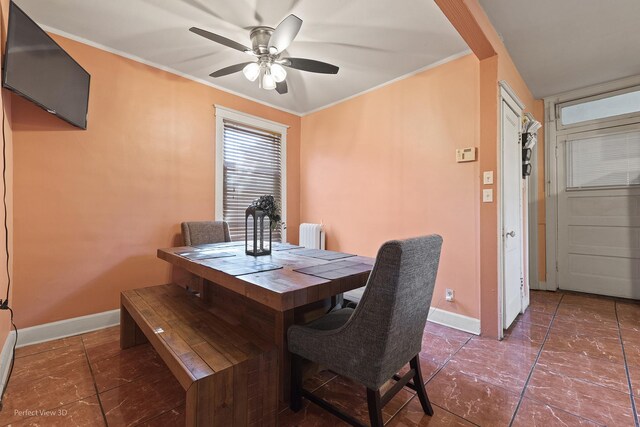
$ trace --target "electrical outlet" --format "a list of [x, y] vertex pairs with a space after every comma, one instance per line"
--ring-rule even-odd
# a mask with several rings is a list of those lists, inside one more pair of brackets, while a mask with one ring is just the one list
[[454, 290], [452, 289], [447, 288], [446, 291], [445, 297], [446, 301], [450, 301], [448, 302], [454, 301]]

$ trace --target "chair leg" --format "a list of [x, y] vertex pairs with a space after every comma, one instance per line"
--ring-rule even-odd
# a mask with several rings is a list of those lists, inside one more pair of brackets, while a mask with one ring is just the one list
[[382, 409], [381, 398], [379, 390], [374, 390], [367, 388], [367, 395], [369, 416], [370, 418], [371, 427], [383, 427]]
[[302, 407], [302, 365], [303, 359], [299, 355], [291, 353], [291, 376], [290, 399], [290, 409], [294, 412], [298, 412]]
[[432, 416], [434, 412], [429, 400], [424, 386], [424, 382], [422, 377], [419, 358], [419, 353], [410, 362], [410, 366], [415, 372], [413, 380], [415, 388], [421, 404], [423, 410], [427, 415]]

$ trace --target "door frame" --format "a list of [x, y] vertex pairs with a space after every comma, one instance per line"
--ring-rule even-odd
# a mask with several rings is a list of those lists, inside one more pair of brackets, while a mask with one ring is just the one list
[[[503, 126], [502, 122], [504, 102], [518, 115], [520, 125], [519, 134], [521, 131], [522, 119], [525, 106], [505, 80], [499, 82], [499, 101], [498, 140], [497, 167], [499, 179], [499, 194], [497, 198], [498, 222], [497, 232], [498, 244], [498, 332], [498, 339], [504, 338], [504, 295], [505, 291], [504, 274], [504, 227], [503, 208], [505, 204], [503, 187], [505, 178], [502, 174], [503, 168], [502, 156], [504, 144], [503, 137]], [[525, 258], [525, 247], [528, 241], [528, 228], [523, 208], [523, 183], [521, 182], [519, 186], [519, 197], [522, 239], [521, 240], [521, 277], [525, 277], [524, 272], [527, 268], [528, 262]], [[521, 294], [521, 314], [526, 309]]]
[[640, 120], [640, 114], [634, 114], [586, 122], [582, 124], [569, 127], [562, 127], [559, 121], [559, 105], [587, 98], [597, 97], [633, 89], [640, 85], [640, 75], [639, 75], [562, 93], [544, 98], [545, 118], [545, 148], [544, 152], [545, 160], [546, 236], [546, 281], [538, 283], [541, 290], [554, 291], [559, 288], [558, 283], [558, 176], [557, 163], [558, 137], [572, 133], [601, 129], [635, 123]]
[[[539, 248], [538, 229], [539, 225], [538, 216], [538, 208], [539, 204], [538, 197], [539, 164], [545, 159], [539, 159], [538, 152], [539, 143], [537, 143], [531, 148], [532, 152], [531, 160], [532, 168], [530, 176], [524, 180], [526, 200], [525, 201], [527, 205], [524, 211], [527, 216], [528, 230], [528, 243], [524, 251], [527, 253], [526, 259], [528, 260], [527, 283], [528, 289], [540, 289], [539, 262]], [[536, 120], [532, 113], [528, 112], [524, 114], [531, 120]], [[529, 292], [525, 296], [525, 306], [529, 306]]]

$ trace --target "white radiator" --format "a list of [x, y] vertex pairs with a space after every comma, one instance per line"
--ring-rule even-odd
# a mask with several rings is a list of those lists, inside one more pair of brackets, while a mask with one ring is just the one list
[[299, 245], [311, 249], [325, 249], [325, 233], [322, 224], [317, 224], [304, 223], [300, 224], [299, 237]]

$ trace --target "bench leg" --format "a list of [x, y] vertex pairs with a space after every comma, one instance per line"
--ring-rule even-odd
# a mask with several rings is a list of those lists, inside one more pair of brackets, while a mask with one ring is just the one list
[[239, 425], [239, 423], [234, 422], [234, 405], [237, 403], [233, 401], [233, 369], [227, 369], [226, 371], [207, 377], [195, 382], [187, 389], [186, 396], [186, 427], [223, 427]]
[[200, 401], [204, 396], [199, 392], [198, 387], [198, 383], [196, 382], [191, 385], [191, 387], [187, 390], [186, 395], [185, 410], [186, 420], [185, 427], [194, 427], [198, 426], [199, 422], [199, 416], [198, 412], [200, 404], [205, 403]]
[[148, 342], [148, 341], [141, 329], [137, 325], [132, 317], [127, 310], [124, 305], [121, 305], [120, 316], [120, 345], [121, 349], [125, 349]]

